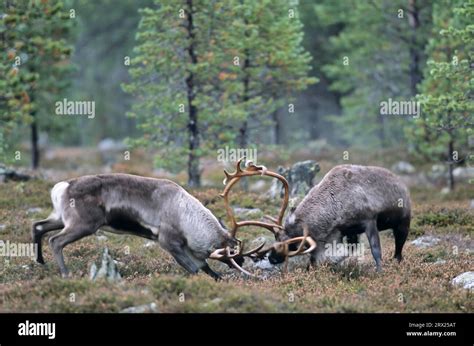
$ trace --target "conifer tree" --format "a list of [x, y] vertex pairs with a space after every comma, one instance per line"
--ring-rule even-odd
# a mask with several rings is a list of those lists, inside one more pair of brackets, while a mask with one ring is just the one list
[[37, 168], [39, 164], [39, 157], [38, 138], [39, 128], [47, 129], [54, 129], [56, 125], [62, 123], [55, 117], [53, 121], [54, 102], [61, 98], [61, 93], [68, 85], [69, 81], [67, 77], [71, 70], [69, 60], [72, 49], [66, 40], [73, 24], [69, 11], [65, 9], [62, 1], [7, 1], [3, 2], [0, 8], [0, 42], [2, 54], [0, 61], [0, 70], [3, 76], [0, 82], [0, 138], [6, 139], [19, 124], [29, 124], [31, 132], [32, 167]]
[[444, 0], [436, 3], [434, 7], [434, 30], [435, 34], [429, 45], [428, 50], [430, 59], [427, 66], [425, 79], [421, 88], [422, 94], [418, 96], [422, 109], [422, 115], [416, 122], [412, 130], [412, 141], [429, 157], [446, 162], [448, 166], [448, 189], [453, 190], [455, 185], [453, 173], [454, 166], [466, 153], [467, 142], [468, 136], [474, 133], [473, 101], [474, 91], [474, 0], [457, 1], [453, 0]]

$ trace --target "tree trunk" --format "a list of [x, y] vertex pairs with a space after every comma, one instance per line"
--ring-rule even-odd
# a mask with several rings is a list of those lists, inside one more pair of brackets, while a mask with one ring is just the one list
[[414, 96], [417, 94], [417, 85], [421, 82], [422, 78], [422, 74], [420, 70], [421, 51], [418, 48], [417, 35], [418, 35], [417, 31], [420, 25], [419, 16], [419, 9], [417, 6], [416, 0], [408, 0], [408, 10], [409, 24], [412, 30], [412, 33], [410, 41], [410, 50], [409, 48], [410, 62], [409, 70], [410, 76], [410, 87], [411, 95]]
[[[188, 183], [190, 187], [199, 187], [201, 183], [199, 167], [199, 157], [196, 153], [200, 145], [199, 139], [198, 116], [198, 112], [197, 107], [193, 104], [195, 97], [196, 87], [194, 83], [194, 75], [190, 70], [186, 80], [189, 115], [188, 129], [189, 143], [188, 170]], [[193, 0], [187, 0], [188, 10], [188, 17], [187, 28], [188, 36], [190, 40], [190, 44], [187, 50], [192, 64], [197, 64], [197, 58], [194, 46], [195, 41], [193, 17]]]
[[33, 169], [37, 169], [39, 166], [40, 159], [40, 155], [38, 141], [38, 128], [37, 124], [36, 115], [32, 113], [33, 120], [30, 126], [31, 130], [31, 164]]
[[[250, 61], [249, 54], [250, 54], [248, 50], [246, 50], [244, 64], [243, 69], [244, 75], [243, 84], [244, 88], [242, 98], [242, 100], [245, 104], [249, 99], [249, 89], [250, 77], [248, 71], [249, 66], [250, 68]], [[246, 149], [248, 142], [248, 121], [244, 120], [239, 130], [239, 134], [238, 143], [241, 149]]]
[[276, 110], [272, 113], [272, 117], [274, 124], [274, 144], [278, 145], [282, 143], [282, 135], [281, 131], [282, 131], [280, 118], [279, 116], [279, 112], [280, 111]]
[[448, 146], [448, 185], [449, 191], [453, 191], [455, 186], [454, 178], [453, 174], [454, 166], [455, 161], [453, 160], [454, 142], [451, 136], [450, 135], [450, 140]]

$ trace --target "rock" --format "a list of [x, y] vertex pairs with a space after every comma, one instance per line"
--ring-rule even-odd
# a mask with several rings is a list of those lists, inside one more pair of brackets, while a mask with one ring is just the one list
[[435, 264], [439, 264], [437, 265], [441, 264], [445, 264], [447, 261], [446, 260], [438, 259], [433, 263]]
[[461, 286], [465, 289], [474, 290], [474, 271], [469, 271], [471, 272], [466, 272], [455, 277], [451, 282], [452, 285]]
[[[290, 191], [290, 197], [305, 196], [313, 186], [313, 179], [320, 170], [319, 164], [312, 160], [308, 160], [306, 161], [298, 162], [288, 169], [282, 167], [278, 167], [277, 172], [288, 180]], [[282, 184], [275, 179], [272, 183], [269, 193], [271, 198], [280, 198], [284, 196], [284, 190]]]
[[122, 313], [155, 313], [159, 312], [156, 303], [152, 303], [148, 304], [129, 307], [124, 309], [119, 312]]
[[210, 303], [213, 304], [217, 305], [221, 303], [223, 300], [222, 298], [215, 298], [211, 300]]
[[433, 183], [424, 172], [420, 172], [417, 174], [405, 174], [399, 175], [399, 178], [409, 187], [424, 187], [433, 188]]
[[467, 179], [474, 178], [474, 167], [456, 167], [453, 171], [453, 176], [458, 179]]
[[94, 262], [91, 266], [90, 270], [89, 277], [90, 280], [94, 280], [97, 274], [97, 267], [95, 263]]
[[155, 241], [146, 241], [144, 245], [145, 248], [155, 247], [157, 244], [157, 242]]
[[107, 236], [103, 235], [99, 235], [98, 237], [97, 235], [97, 239], [99, 242], [103, 242], [107, 241], [108, 237], [107, 239]]
[[417, 247], [422, 248], [426, 248], [437, 245], [441, 240], [442, 239], [432, 236], [428, 236], [422, 236], [412, 241], [411, 244]]
[[33, 178], [29, 175], [6, 167], [2, 165], [0, 165], [0, 182], [15, 181], [27, 181]]
[[258, 180], [253, 183], [249, 185], [249, 191], [252, 192], [264, 192], [267, 186], [267, 184], [262, 180]]
[[447, 171], [447, 167], [444, 165], [440, 164], [436, 164], [431, 167], [431, 171], [427, 172], [427, 177], [433, 182], [437, 182], [437, 181], [446, 179]]
[[265, 258], [260, 261], [254, 262], [254, 266], [257, 268], [264, 270], [273, 270], [276, 268], [274, 268], [275, 266], [271, 264], [267, 258]]
[[42, 212], [43, 209], [38, 207], [34, 207], [27, 209], [26, 214], [27, 212], [27, 216], [28, 215], [34, 214]]
[[[281, 272], [282, 264], [274, 265], [269, 262], [268, 258], [264, 258], [260, 260], [254, 262], [254, 261], [246, 257], [243, 267], [252, 273], [253, 273], [264, 279], [274, 276]], [[240, 275], [244, 275], [241, 272]]]
[[[470, 204], [470, 208], [473, 209], [474, 209], [474, 199], [471, 199]], [[0, 229], [1, 231], [1, 227]]]
[[415, 167], [411, 164], [408, 162], [404, 161], [400, 161], [398, 162], [392, 166], [392, 170], [396, 173], [401, 174], [411, 174], [415, 173]]
[[262, 213], [262, 211], [258, 208], [245, 208], [235, 207], [233, 208], [235, 215], [235, 216], [243, 218], [252, 218], [259, 217]]
[[121, 279], [120, 273], [119, 273], [115, 262], [113, 258], [109, 254], [108, 248], [106, 246], [103, 253], [101, 265], [97, 271], [97, 267], [94, 262], [91, 267], [90, 272], [89, 278], [93, 281], [103, 278], [107, 279], [109, 282], [113, 282], [120, 281]]
[[267, 245], [271, 244], [276, 241], [275, 240], [274, 236], [270, 235], [263, 235], [254, 239], [249, 243], [248, 248], [253, 248], [263, 243], [264, 243]]
[[105, 138], [98, 143], [97, 147], [100, 151], [104, 152], [111, 151], [120, 151], [124, 149], [125, 149], [125, 145], [120, 141], [116, 141], [113, 139], [109, 138]]
[[445, 195], [450, 193], [450, 191], [449, 187], [445, 187], [441, 189], [440, 193], [444, 195]]
[[6, 225], [4, 224], [0, 224], [0, 232], [4, 231], [6, 229]]
[[99, 151], [103, 163], [108, 164], [112, 164], [116, 162], [120, 153], [124, 151], [127, 147], [120, 141], [116, 141], [110, 138], [105, 138], [98, 143], [97, 147]]

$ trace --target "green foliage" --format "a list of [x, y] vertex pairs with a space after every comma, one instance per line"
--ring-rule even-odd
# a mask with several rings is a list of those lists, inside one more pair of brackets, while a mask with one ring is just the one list
[[[222, 54], [226, 54], [230, 58], [239, 57], [239, 65], [232, 64], [227, 71], [221, 71], [219, 77], [222, 82], [223, 99], [230, 101], [228, 105], [223, 105], [221, 115], [226, 118], [232, 111], [244, 115], [238, 118], [240, 122], [248, 120], [257, 125], [271, 125], [268, 116], [288, 102], [294, 99], [295, 92], [303, 90], [309, 85], [317, 82], [316, 78], [308, 76], [311, 66], [311, 56], [303, 49], [303, 27], [299, 17], [297, 2], [289, 2], [284, 0], [272, 1], [257, 1], [248, 0], [229, 2], [228, 15], [234, 19], [230, 27], [222, 27], [219, 32], [219, 45]], [[237, 93], [236, 97], [232, 98], [231, 93]]]
[[470, 0], [461, 1], [455, 0], [445, 0], [437, 3], [434, 9], [434, 37], [430, 41], [428, 51], [430, 56], [425, 73], [426, 76], [421, 88], [422, 93], [417, 98], [422, 107], [422, 115], [408, 131], [411, 140], [421, 154], [436, 160], [442, 159], [452, 161], [453, 150], [458, 151], [460, 159], [467, 148], [467, 137], [473, 134], [474, 123], [472, 115], [474, 110], [474, 106], [472, 101], [474, 81], [473, 61], [474, 49], [474, 28], [472, 24], [474, 17], [474, 1]]
[[416, 218], [416, 225], [430, 225], [440, 227], [444, 227], [456, 225], [464, 226], [468, 226], [474, 224], [474, 216], [470, 213], [465, 210], [461, 209], [442, 209], [435, 212], [429, 212], [422, 214]]
[[[186, 162], [190, 150], [187, 144], [190, 140], [189, 126], [196, 125], [198, 134], [214, 123], [216, 118], [216, 103], [207, 94], [212, 89], [209, 72], [221, 63], [215, 59], [215, 48], [212, 43], [214, 35], [211, 29], [215, 23], [207, 14], [213, 12], [209, 4], [202, 2], [195, 2], [193, 8], [189, 8], [186, 1], [156, 1], [154, 8], [145, 8], [139, 11], [142, 17], [136, 38], [137, 44], [134, 57], [131, 62], [130, 74], [134, 82], [124, 85], [124, 90], [135, 96], [137, 101], [128, 115], [137, 121], [139, 129], [143, 132], [143, 136], [133, 141], [135, 145], [156, 147], [160, 149], [160, 155], [154, 159], [157, 166], [179, 170]], [[199, 117], [197, 124], [192, 124], [193, 120], [188, 117], [191, 107], [198, 107]], [[194, 26], [200, 29], [187, 32], [188, 14], [192, 11]], [[201, 147], [193, 148], [193, 155], [199, 157], [205, 154]], [[193, 85], [189, 90], [185, 80], [193, 75]], [[191, 61], [190, 52], [191, 46], [197, 57], [197, 62]], [[188, 101], [188, 96], [193, 99], [192, 105]]]
[[[128, 115], [136, 120], [143, 136], [131, 142], [136, 145], [159, 148], [161, 154], [154, 159], [157, 166], [177, 170], [188, 164], [188, 173], [191, 174], [192, 162], [220, 147], [235, 143], [240, 129], [250, 121], [256, 126], [268, 123], [268, 115], [281, 106], [285, 100], [289, 100], [295, 91], [302, 90], [316, 79], [307, 77], [311, 57], [302, 50], [302, 25], [298, 18], [289, 17], [287, 1], [232, 1], [224, 2], [192, 1], [192, 10], [187, 1], [157, 1], [154, 7], [140, 10], [142, 16], [137, 37], [137, 44], [130, 72], [133, 82], [125, 85], [123, 90], [135, 96], [137, 101]], [[189, 13], [192, 13], [193, 31], [189, 32]], [[296, 3], [291, 3], [292, 7], [297, 17]], [[192, 47], [194, 57], [190, 56]]]
[[343, 115], [331, 117], [340, 133], [349, 143], [369, 145], [379, 144], [384, 145], [393, 144], [401, 140], [402, 128], [407, 119], [394, 116], [385, 116], [380, 114], [380, 103], [391, 98], [395, 100], [409, 100], [413, 95], [410, 89], [410, 79], [413, 72], [409, 69], [413, 53], [421, 57], [420, 65], [424, 58], [422, 54], [427, 41], [430, 27], [431, 1], [414, 1], [417, 5], [417, 14], [419, 18], [419, 26], [414, 30], [410, 22], [410, 11], [405, 0], [387, 1], [362, 1], [351, 0], [343, 2], [335, 1], [322, 2], [315, 7], [317, 15], [327, 27], [339, 26], [343, 29], [329, 40], [334, 57], [321, 70], [332, 80], [331, 89], [342, 95], [341, 101]]
[[70, 71], [69, 59], [72, 49], [65, 39], [68, 35], [73, 23], [62, 1], [30, 1], [10, 2], [2, 2], [0, 9], [1, 16], [0, 23], [0, 49], [3, 53], [0, 59], [0, 72], [5, 77], [0, 80], [0, 125], [1, 139], [0, 146], [5, 145], [6, 139], [14, 129], [21, 125], [28, 124], [35, 120], [39, 126], [51, 131], [58, 130], [62, 123], [57, 117], [52, 120], [51, 115], [54, 111], [54, 102], [61, 98], [61, 93], [68, 84], [67, 75]]

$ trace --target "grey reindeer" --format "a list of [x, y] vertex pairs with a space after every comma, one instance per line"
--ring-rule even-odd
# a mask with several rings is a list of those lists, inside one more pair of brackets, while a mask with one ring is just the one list
[[[326, 260], [325, 251], [325, 244], [336, 242], [342, 242], [343, 236], [347, 237], [348, 243], [357, 243], [359, 234], [366, 233], [377, 270], [381, 270], [382, 258], [379, 231], [393, 229], [395, 241], [395, 252], [394, 257], [400, 262], [402, 258], [402, 250], [410, 228], [411, 210], [411, 203], [408, 190], [404, 183], [394, 174], [388, 170], [380, 167], [353, 165], [339, 165], [330, 170], [324, 177], [319, 184], [312, 188], [299, 205], [291, 211], [285, 222], [284, 230], [276, 230], [275, 234], [276, 240], [281, 241], [294, 237], [301, 236], [306, 228], [308, 233], [318, 244], [317, 248], [311, 253], [311, 264], [316, 265]], [[284, 262], [284, 257], [272, 248], [269, 257], [270, 262], [274, 264]]]
[[[252, 275], [241, 267], [244, 256], [250, 256], [263, 248], [263, 243], [251, 251], [244, 252], [240, 240], [236, 238], [235, 230], [227, 231], [213, 214], [200, 202], [179, 185], [169, 180], [143, 177], [117, 173], [84, 176], [57, 183], [50, 192], [54, 210], [46, 219], [35, 222], [32, 226], [33, 241], [37, 246], [37, 263], [45, 264], [42, 253], [42, 237], [49, 231], [62, 230], [49, 238], [49, 243], [63, 278], [70, 275], [64, 261], [63, 250], [65, 246], [82, 238], [93, 234], [100, 228], [106, 231], [122, 234], [131, 234], [157, 241], [161, 247], [170, 253], [180, 265], [190, 273], [196, 274], [200, 269], [215, 279], [219, 279], [220, 275], [211, 269], [206, 260], [210, 258], [219, 260], [247, 274]], [[270, 175], [275, 173], [265, 170], [250, 163], [249, 169], [250, 175]], [[229, 185], [233, 185], [239, 178], [225, 172], [228, 178], [232, 178]], [[256, 221], [244, 221], [249, 225], [261, 225]]]

